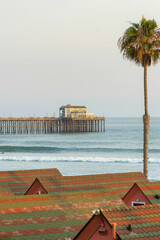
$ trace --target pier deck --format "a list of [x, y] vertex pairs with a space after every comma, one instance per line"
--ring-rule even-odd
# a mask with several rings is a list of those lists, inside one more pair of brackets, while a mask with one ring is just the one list
[[36, 118], [31, 117], [27, 118], [0, 118], [0, 134], [46, 134], [59, 133], [80, 132], [104, 132], [105, 130], [105, 119], [104, 117], [84, 118], [64, 118], [46, 117], [42, 118], [40, 117]]

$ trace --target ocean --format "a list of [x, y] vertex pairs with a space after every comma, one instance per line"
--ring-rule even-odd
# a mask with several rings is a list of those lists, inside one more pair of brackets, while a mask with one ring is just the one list
[[[74, 133], [42, 135], [0, 135], [0, 171], [26, 169], [51, 168], [58, 168], [63, 175], [96, 174], [122, 172], [128, 172], [143, 171], [143, 123], [142, 118], [106, 118], [106, 131], [101, 133]], [[150, 124], [149, 147], [149, 180], [154, 181], [160, 181], [160, 118], [151, 118]]]

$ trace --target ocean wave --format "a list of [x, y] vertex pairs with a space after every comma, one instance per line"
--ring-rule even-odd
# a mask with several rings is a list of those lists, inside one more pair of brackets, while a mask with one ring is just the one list
[[[130, 163], [136, 164], [138, 163], [142, 163], [143, 161], [142, 159], [138, 158], [109, 158], [91, 157], [63, 157], [45, 156], [6, 156], [0, 156], [0, 161], [12, 161], [31, 162], [79, 162], [104, 163], [123, 163], [121, 164]], [[151, 164], [156, 163], [160, 163], [160, 159], [149, 159], [149, 163]]]
[[[108, 147], [57, 147], [39, 146], [0, 146], [0, 153], [41, 153], [61, 153], [65, 152], [66, 153], [73, 152], [77, 152], [96, 153], [113, 153], [117, 152], [122, 153], [142, 153], [143, 151], [143, 149], [139, 148], [122, 148], [114, 147], [116, 148]], [[149, 153], [160, 153], [160, 149], [152, 148], [153, 149], [149, 149]]]
[[[122, 152], [142, 152], [142, 149], [136, 148], [116, 148], [98, 147], [54, 147], [36, 146], [0, 146], [0, 152], [10, 153], [12, 152], [37, 153], [48, 153], [65, 152], [84, 152], [82, 151], [89, 152], [113, 152], [117, 151]], [[159, 151], [160, 153], [160, 150]]]

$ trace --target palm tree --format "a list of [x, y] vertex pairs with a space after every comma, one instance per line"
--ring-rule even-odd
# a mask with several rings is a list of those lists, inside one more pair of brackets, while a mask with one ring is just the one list
[[127, 28], [124, 34], [118, 41], [118, 45], [124, 57], [130, 60], [135, 62], [137, 65], [141, 65], [144, 69], [144, 103], [145, 113], [143, 117], [144, 127], [144, 145], [143, 152], [144, 169], [144, 174], [147, 178], [148, 176], [148, 148], [149, 130], [149, 126], [150, 118], [148, 114], [148, 106], [147, 83], [147, 67], [149, 67], [152, 63], [156, 64], [160, 58], [160, 28], [157, 27], [157, 23], [153, 20], [146, 20], [143, 16], [142, 19], [139, 23], [131, 23], [131, 27]]

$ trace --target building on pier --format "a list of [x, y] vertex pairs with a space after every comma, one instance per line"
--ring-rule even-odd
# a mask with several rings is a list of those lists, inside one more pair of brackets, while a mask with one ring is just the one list
[[94, 113], [87, 113], [87, 108], [84, 106], [73, 106], [68, 104], [69, 105], [64, 106], [61, 106], [59, 110], [59, 117], [62, 118], [94, 118]]

